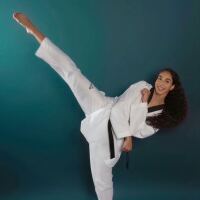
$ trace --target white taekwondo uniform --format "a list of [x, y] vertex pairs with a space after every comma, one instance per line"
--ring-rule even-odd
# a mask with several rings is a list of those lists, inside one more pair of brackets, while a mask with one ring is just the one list
[[[81, 132], [85, 137], [89, 144], [91, 171], [96, 192], [99, 200], [113, 200], [112, 168], [120, 158], [123, 141], [123, 137], [132, 136], [139, 138], [144, 138], [152, 135], [159, 130], [146, 124], [145, 120], [147, 116], [155, 115], [161, 112], [163, 110], [159, 110], [148, 113], [148, 108], [147, 103], [141, 103], [141, 91], [143, 88], [152, 89], [151, 85], [144, 81], [141, 81], [131, 85], [120, 97], [107, 97], [104, 92], [98, 90], [81, 72], [67, 54], [66, 54], [56, 46], [46, 37], [35, 54], [46, 62], [61, 76], [68, 85], [72, 91], [85, 114], [85, 118], [81, 123]], [[110, 154], [108, 132], [108, 122], [110, 118], [113, 130], [114, 148], [115, 154], [114, 158], [110, 158]]]

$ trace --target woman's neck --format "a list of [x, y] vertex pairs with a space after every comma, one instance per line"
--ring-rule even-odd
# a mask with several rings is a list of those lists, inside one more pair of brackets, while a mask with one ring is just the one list
[[161, 95], [157, 94], [155, 90], [154, 90], [152, 98], [149, 104], [148, 104], [150, 107], [153, 106], [161, 105], [165, 103], [165, 99], [166, 95], [164, 94], [165, 95]]

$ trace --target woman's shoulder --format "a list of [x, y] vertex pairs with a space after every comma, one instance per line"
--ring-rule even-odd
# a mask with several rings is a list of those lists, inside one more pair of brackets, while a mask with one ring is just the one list
[[122, 100], [131, 98], [130, 99], [134, 98], [133, 97], [133, 96], [137, 96], [140, 92], [142, 89], [146, 88], [150, 90], [152, 88], [151, 84], [147, 83], [146, 81], [142, 80], [130, 85], [123, 94], [118, 97]]
[[153, 86], [149, 83], [143, 80], [142, 80], [140, 81], [139, 81], [135, 83], [134, 83], [129, 87], [137, 87], [143, 89], [144, 88], [151, 89], [152, 87]]

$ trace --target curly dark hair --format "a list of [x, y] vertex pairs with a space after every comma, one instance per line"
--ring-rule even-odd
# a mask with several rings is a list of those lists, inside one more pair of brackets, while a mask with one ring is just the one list
[[[155, 116], [149, 117], [148, 116], [146, 120], [147, 124], [159, 129], [167, 128], [171, 128], [175, 127], [182, 122], [185, 118], [187, 114], [188, 106], [187, 101], [184, 90], [181, 84], [179, 76], [175, 71], [170, 68], [165, 68], [160, 71], [156, 76], [157, 77], [162, 72], [166, 72], [166, 71], [170, 73], [172, 77], [173, 83], [175, 86], [173, 90], [169, 92], [165, 99], [165, 102], [163, 110], [161, 113]], [[154, 86], [151, 91], [152, 93], [154, 90]]]

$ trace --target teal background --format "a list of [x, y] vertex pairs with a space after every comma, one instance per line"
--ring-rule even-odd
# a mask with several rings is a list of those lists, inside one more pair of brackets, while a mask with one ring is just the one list
[[131, 84], [140, 80], [146, 80], [150, 82], [153, 75], [156, 71], [166, 66], [171, 66], [180, 74], [189, 102], [189, 114], [187, 120], [177, 128], [169, 131], [161, 131], [157, 134], [144, 140], [136, 139], [134, 149], [131, 155], [131, 164], [129, 172], [125, 168], [125, 159], [124, 155], [114, 169], [115, 199], [130, 200], [134, 199], [141, 200], [196, 200], [200, 199], [200, 137], [199, 118], [200, 112], [199, 103], [200, 61], [199, 57], [200, 49], [200, 0], [98, 0], [70, 0], [2, 0], [0, 8], [0, 131], [0, 200], [62, 200], [66, 199], [85, 200], [92, 200], [96, 199], [90, 173], [87, 143], [79, 131], [80, 123], [84, 116], [74, 97], [65, 82], [46, 64], [33, 55], [39, 45], [18, 25], [12, 19], [12, 12], [19, 11], [26, 13], [48, 37], [72, 57], [85, 75], [100, 89], [106, 92], [108, 96], [118, 96]]

